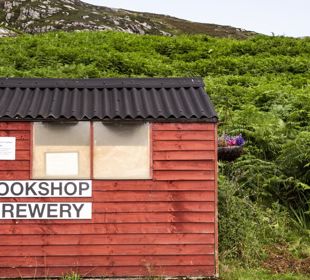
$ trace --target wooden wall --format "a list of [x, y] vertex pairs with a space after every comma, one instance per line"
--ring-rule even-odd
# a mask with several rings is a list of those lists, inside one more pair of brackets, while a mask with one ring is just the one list
[[[31, 277], [60, 276], [73, 271], [83, 276], [146, 276], [157, 275], [180, 276], [213, 276], [217, 274], [216, 176], [216, 127], [212, 124], [189, 124], [157, 123], [152, 125], [152, 164], [153, 179], [134, 181], [93, 181], [93, 197], [76, 199], [54, 198], [0, 199], [0, 202], [9, 201], [93, 201], [93, 219], [68, 221], [54, 220], [0, 220], [0, 277]], [[19, 123], [0, 123], [0, 136], [17, 136], [17, 161], [0, 161], [0, 180], [30, 179], [31, 127], [29, 123]]]
[[0, 180], [12, 180], [16, 179], [25, 180], [30, 180], [30, 165], [31, 141], [30, 137], [31, 133], [31, 123], [24, 123], [14, 122], [8, 123], [4, 122], [0, 122], [0, 137], [16, 137], [16, 161], [0, 161]]

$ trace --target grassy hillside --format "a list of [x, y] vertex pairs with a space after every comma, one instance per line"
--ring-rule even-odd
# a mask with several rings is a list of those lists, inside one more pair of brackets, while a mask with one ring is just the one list
[[[41, 35], [0, 39], [0, 76], [11, 77], [54, 77], [85, 78], [108, 77], [155, 77], [202, 76], [220, 117], [219, 133], [237, 134], [242, 133], [246, 140], [245, 154], [233, 163], [220, 162], [219, 216], [220, 220], [220, 253], [223, 275], [230, 279], [237, 279], [239, 271], [231, 267], [259, 267], [271, 272], [286, 273], [294, 273], [294, 278], [287, 274], [282, 279], [306, 279], [307, 276], [295, 276], [299, 274], [310, 275], [310, 38], [300, 39], [260, 36], [244, 40], [224, 39], [217, 39], [201, 35], [172, 37], [130, 35], [125, 33], [101, 32], [83, 32], [79, 33], [52, 33]], [[261, 279], [281, 279], [271, 278], [263, 270]]]

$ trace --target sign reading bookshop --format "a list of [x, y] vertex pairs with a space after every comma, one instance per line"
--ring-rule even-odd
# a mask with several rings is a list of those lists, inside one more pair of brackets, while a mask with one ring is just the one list
[[[92, 219], [92, 203], [88, 202], [8, 202], [4, 202], [0, 201], [0, 219]], [[92, 197], [92, 182], [88, 180], [84, 180], [82, 181], [0, 181], [0, 198], [47, 198], [62, 197], [69, 198]]]

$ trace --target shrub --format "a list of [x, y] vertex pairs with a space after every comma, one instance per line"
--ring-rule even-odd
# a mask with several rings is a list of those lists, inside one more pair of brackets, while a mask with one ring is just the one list
[[224, 176], [220, 176], [219, 181], [219, 238], [220, 240], [219, 247], [221, 259], [226, 260], [233, 259], [238, 260], [243, 266], [257, 266], [265, 257], [265, 250], [267, 245], [276, 242], [282, 242], [286, 240], [289, 230], [289, 221], [287, 213], [283, 207], [276, 203], [270, 205], [270, 208], [263, 207], [252, 201], [249, 197], [245, 195], [237, 184], [228, 180]]

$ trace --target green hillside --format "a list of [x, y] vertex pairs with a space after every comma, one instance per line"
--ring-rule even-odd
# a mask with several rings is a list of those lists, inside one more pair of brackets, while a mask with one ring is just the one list
[[[219, 134], [226, 133], [234, 135], [241, 133], [246, 140], [244, 155], [232, 163], [220, 162], [219, 218], [220, 222], [220, 254], [223, 275], [231, 275], [227, 279], [239, 279], [236, 271], [232, 272], [233, 267], [254, 268], [258, 267], [273, 272], [290, 273], [310, 275], [310, 38], [298, 39], [279, 37], [258, 36], [243, 40], [213, 38], [201, 35], [170, 37], [144, 35], [143, 36], [109, 32], [82, 32], [78, 33], [50, 33], [32, 36], [28, 35], [11, 38], [0, 38], [0, 77], [42, 77], [75, 78], [124, 77], [159, 77], [200, 76], [204, 77], [206, 88], [220, 116]], [[263, 273], [262, 279], [306, 279], [307, 276], [289, 278], [269, 278]]]

